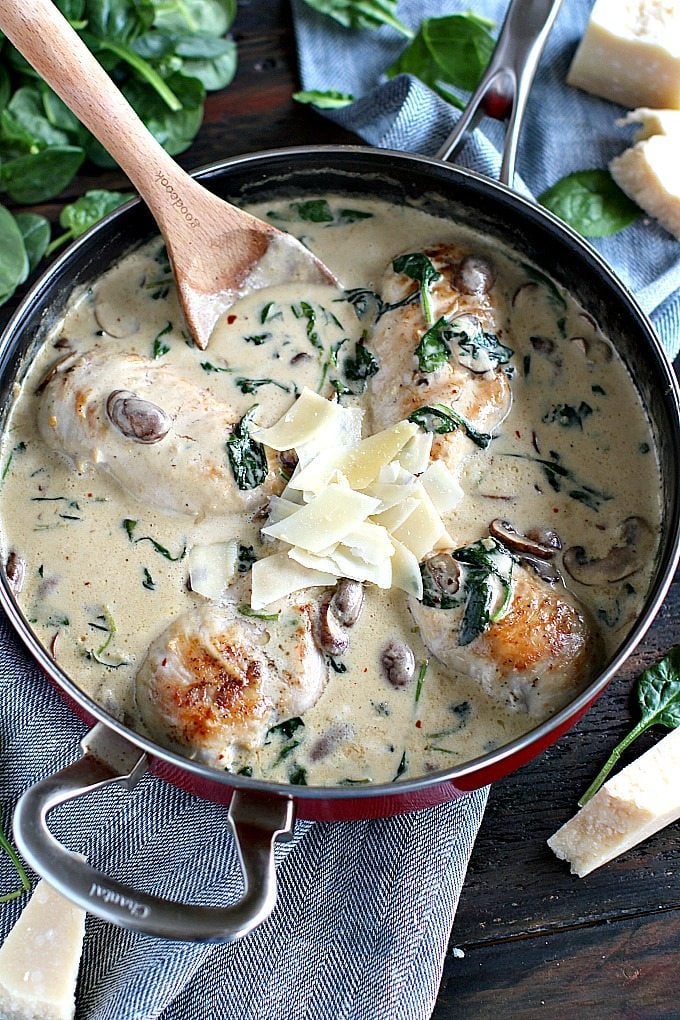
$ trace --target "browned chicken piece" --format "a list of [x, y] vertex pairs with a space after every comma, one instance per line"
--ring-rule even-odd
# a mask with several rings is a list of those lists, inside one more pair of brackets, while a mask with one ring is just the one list
[[545, 718], [567, 704], [583, 689], [600, 664], [601, 656], [600, 641], [590, 618], [578, 601], [563, 585], [550, 583], [540, 577], [531, 569], [515, 564], [513, 569], [510, 601], [504, 613], [469, 644], [460, 644], [465, 601], [451, 609], [431, 608], [411, 598], [410, 608], [425, 645], [437, 658], [454, 671], [478, 680], [486, 693], [509, 708], [526, 712], [537, 719]]
[[[388, 427], [422, 407], [445, 404], [480, 433], [492, 433], [507, 415], [511, 404], [511, 390], [508, 377], [499, 365], [505, 364], [512, 352], [503, 341], [499, 324], [500, 296], [495, 292], [493, 267], [485, 260], [456, 245], [440, 244], [416, 254], [426, 256], [440, 276], [427, 287], [431, 309], [430, 324], [425, 318], [422, 301], [416, 300], [382, 314], [368, 343], [379, 363], [379, 371], [371, 379], [369, 395], [371, 413], [375, 429]], [[451, 328], [441, 333], [451, 350], [445, 362], [429, 372], [420, 367], [417, 349], [428, 330], [443, 318]], [[432, 457], [443, 459], [452, 470], [475, 447], [462, 428], [434, 437]], [[419, 289], [416, 281], [390, 265], [384, 274], [380, 296], [384, 304], [396, 304]]]
[[70, 461], [78, 471], [94, 469], [112, 476], [122, 488], [139, 500], [158, 509], [197, 516], [234, 513], [265, 503], [262, 487], [242, 491], [237, 486], [226, 454], [225, 441], [240, 416], [209, 392], [183, 377], [172, 367], [130, 352], [122, 355], [97, 346], [84, 355], [63, 358], [43, 385], [38, 418], [39, 430], [48, 445]]
[[152, 737], [177, 752], [222, 770], [245, 762], [263, 746], [269, 729], [280, 722], [303, 713], [319, 699], [328, 676], [324, 658], [311, 637], [316, 606], [299, 598], [287, 601], [276, 620], [263, 620], [242, 616], [234, 604], [205, 606], [179, 616], [151, 645], [136, 678], [136, 702], [140, 717]]

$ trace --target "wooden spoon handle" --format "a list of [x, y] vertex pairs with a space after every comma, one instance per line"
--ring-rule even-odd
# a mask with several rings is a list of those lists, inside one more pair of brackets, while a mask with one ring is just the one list
[[15, 46], [119, 164], [149, 207], [161, 230], [190, 226], [193, 219], [204, 217], [204, 189], [179, 167], [149, 132], [138, 116], [78, 35], [51, 0], [0, 0], [0, 28]]

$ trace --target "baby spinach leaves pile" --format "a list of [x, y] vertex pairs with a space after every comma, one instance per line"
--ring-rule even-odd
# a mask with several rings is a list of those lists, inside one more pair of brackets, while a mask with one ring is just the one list
[[52, 227], [47, 218], [37, 213], [21, 212], [14, 214], [0, 204], [0, 236], [3, 240], [0, 250], [0, 305], [6, 302], [14, 293], [17, 287], [25, 281], [29, 273], [36, 268], [44, 256], [51, 254], [64, 244], [77, 238], [104, 216], [129, 199], [129, 195], [99, 189], [87, 192], [73, 203], [64, 206], [58, 221], [64, 231], [51, 240]]
[[664, 658], [644, 671], [639, 678], [636, 689], [636, 696], [642, 718], [613, 750], [603, 767], [579, 801], [579, 806], [585, 805], [597, 792], [603, 784], [623, 753], [636, 738], [656, 724], [671, 729], [680, 726], [680, 645], [672, 648]]
[[[224, 38], [235, 16], [236, 0], [55, 0], [59, 8], [105, 68], [157, 140], [173, 155], [186, 150], [202, 123], [205, 91], [221, 88], [231, 81], [237, 64], [234, 40]], [[115, 166], [109, 155], [7, 40], [3, 38], [0, 53], [0, 188], [16, 203], [42, 202], [59, 194], [70, 182], [86, 158], [101, 166]]]
[[411, 39], [413, 34], [409, 28], [396, 17], [397, 0], [306, 0], [308, 5], [320, 13], [330, 17], [346, 28], [355, 29], [376, 28], [382, 25], [388, 25], [406, 37]]

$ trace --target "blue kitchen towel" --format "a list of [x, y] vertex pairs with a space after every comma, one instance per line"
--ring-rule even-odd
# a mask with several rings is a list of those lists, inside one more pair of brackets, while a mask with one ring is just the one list
[[[293, 841], [277, 846], [279, 902], [271, 918], [238, 944], [208, 947], [154, 939], [119, 929], [95, 917], [87, 917], [85, 947], [77, 995], [77, 1020], [291, 1020], [428, 1020], [436, 998], [450, 930], [471, 851], [486, 802], [486, 789], [450, 804], [385, 820], [327, 824], [298, 823]], [[93, 866], [136, 887], [174, 899], [212, 905], [234, 902], [240, 891], [239, 866], [227, 826], [227, 809], [199, 799], [147, 774], [132, 794], [118, 788], [75, 802], [55, 813], [51, 829], [69, 848], [86, 854]], [[84, 728], [16, 641], [5, 618], [0, 618], [2, 768], [0, 775], [1, 826], [10, 832], [12, 806], [25, 788], [77, 759]], [[5, 937], [26, 902], [24, 897], [0, 907], [0, 939]], [[0, 856], [0, 892], [14, 888], [17, 881], [7, 856]]]
[[[384, 73], [405, 47], [405, 38], [389, 27], [373, 31], [348, 31], [308, 7], [303, 0], [293, 0], [302, 87], [306, 90], [335, 90], [355, 96], [354, 104], [322, 113], [375, 146], [434, 155], [454, 126], [459, 114], [456, 110], [411, 75], [401, 75], [387, 82]], [[615, 125], [624, 108], [565, 85], [566, 75], [577, 44], [585, 29], [594, 0], [564, 0], [540, 62], [528, 106], [521, 139], [518, 170], [527, 189], [535, 197], [568, 173], [578, 170], [606, 167], [611, 159], [630, 145], [631, 131]], [[669, 357], [674, 358], [680, 349], [680, 242], [646, 216], [616, 235], [591, 241], [652, 318]], [[501, 24], [507, 5], [507, 0], [399, 0], [398, 17], [414, 31], [425, 17], [437, 17], [471, 10]], [[458, 164], [497, 177], [503, 133], [502, 126], [487, 117], [468, 142], [457, 160]]]

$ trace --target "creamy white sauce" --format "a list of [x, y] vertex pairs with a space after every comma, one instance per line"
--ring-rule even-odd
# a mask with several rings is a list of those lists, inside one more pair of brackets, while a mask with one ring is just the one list
[[[131, 497], [110, 477], [84, 462], [78, 471], [44, 445], [36, 429], [39, 382], [64, 349], [80, 352], [99, 346], [166, 362], [232, 407], [236, 421], [256, 402], [259, 425], [273, 424], [304, 385], [330, 396], [333, 379], [343, 383], [343, 363], [365, 328], [351, 304], [331, 288], [295, 285], [258, 292], [240, 301], [223, 320], [205, 352], [193, 347], [185, 328], [159, 240], [127, 256], [92, 286], [73, 295], [62, 323], [49, 337], [23, 379], [1, 444], [3, 560], [13, 551], [27, 563], [20, 603], [37, 636], [81, 687], [113, 715], [142, 730], [135, 706], [133, 680], [150, 644], [179, 614], [206, 601], [188, 590], [185, 548], [235, 539], [259, 558], [274, 550], [259, 541], [260, 518], [233, 515], [198, 518], [162, 512]], [[643, 516], [656, 531], [660, 517], [658, 466], [647, 421], [629, 374], [595, 326], [570, 297], [481, 237], [421, 211], [367, 199], [331, 197], [333, 212], [348, 208], [368, 215], [353, 222], [313, 223], [298, 219], [287, 201], [250, 208], [259, 217], [272, 210], [334, 271], [346, 287], [377, 289], [385, 267], [395, 255], [440, 242], [457, 242], [494, 261], [498, 292], [503, 294], [501, 340], [513, 349], [512, 408], [487, 450], [472, 450], [459, 476], [466, 496], [445, 522], [458, 547], [486, 535], [492, 518], [507, 517], [520, 532], [540, 525], [558, 530], [564, 547], [584, 546], [589, 557], [606, 556], [624, 518]], [[423, 646], [402, 592], [367, 587], [365, 607], [337, 672], [330, 666], [326, 688], [291, 739], [275, 731], [261, 750], [237, 764], [261, 777], [317, 784], [388, 782], [456, 765], [507, 743], [539, 722], [542, 715], [508, 710], [469, 677], [453, 675]], [[642, 606], [652, 569], [652, 555], [638, 572], [619, 582], [586, 587], [565, 579], [593, 616], [609, 655], [619, 644]], [[391, 687], [378, 666], [381, 650], [396, 635], [413, 648], [417, 678], [403, 690]], [[581, 408], [581, 421], [567, 425], [555, 408]], [[545, 471], [545, 459], [565, 466], [568, 477]], [[247, 598], [247, 562], [238, 583]]]

